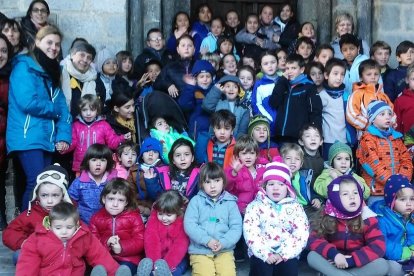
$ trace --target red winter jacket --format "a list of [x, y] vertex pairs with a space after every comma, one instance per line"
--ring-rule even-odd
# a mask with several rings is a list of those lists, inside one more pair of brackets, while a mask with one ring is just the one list
[[42, 224], [44, 217], [48, 215], [48, 212], [39, 205], [38, 201], [32, 202], [32, 206], [30, 214], [27, 213], [27, 210], [22, 213], [9, 224], [7, 228], [3, 232], [2, 238], [3, 240], [3, 244], [12, 250], [15, 251], [21, 248], [22, 244], [35, 230], [37, 224]]
[[189, 243], [189, 239], [185, 233], [183, 222], [183, 217], [177, 217], [176, 221], [167, 226], [163, 225], [157, 218], [157, 211], [153, 210], [147, 223], [146, 228], [144, 242], [146, 256], [154, 261], [160, 259], [164, 259], [167, 263], [172, 271], [174, 271], [176, 267], [184, 258], [188, 250]]
[[31, 235], [23, 245], [16, 270], [16, 275], [25, 276], [40, 275], [50, 276], [54, 275], [65, 276], [83, 276], [85, 273], [85, 260], [90, 266], [103, 265], [107, 271], [109, 275], [114, 275], [119, 265], [91, 232], [86, 228], [82, 226], [76, 232], [73, 237], [64, 244], [53, 232], [48, 230], [42, 225], [38, 225], [35, 230], [35, 233]]
[[107, 241], [111, 236], [118, 235], [120, 239], [120, 244], [122, 249], [120, 254], [111, 253], [113, 258], [118, 261], [125, 261], [133, 263], [137, 265], [143, 257], [144, 253], [144, 235], [145, 227], [139, 212], [135, 210], [131, 211], [125, 211], [114, 217], [107, 212], [105, 208], [101, 208], [98, 212], [93, 215], [90, 221], [90, 226], [91, 231], [100, 241], [109, 252], [112, 249], [107, 245]]
[[402, 95], [398, 97], [395, 101], [394, 106], [394, 110], [396, 114], [397, 118], [397, 131], [402, 132], [400, 133], [406, 134], [414, 124], [414, 91], [407, 88], [402, 92]]

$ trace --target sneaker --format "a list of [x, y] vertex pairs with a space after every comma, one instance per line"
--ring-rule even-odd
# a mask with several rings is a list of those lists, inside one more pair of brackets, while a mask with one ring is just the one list
[[162, 259], [160, 259], [156, 261], [154, 266], [155, 266], [154, 272], [155, 276], [170, 276], [172, 275], [168, 265], [166, 261]]
[[98, 265], [94, 267], [91, 272], [90, 276], [107, 276], [107, 273], [105, 267], [101, 265]]
[[115, 274], [115, 276], [130, 276], [132, 275], [131, 271], [129, 267], [125, 265], [120, 265], [120, 266], [117, 270]]
[[137, 269], [137, 276], [148, 276], [151, 274], [153, 266], [153, 264], [152, 260], [148, 258], [145, 258], [140, 261], [140, 262]]

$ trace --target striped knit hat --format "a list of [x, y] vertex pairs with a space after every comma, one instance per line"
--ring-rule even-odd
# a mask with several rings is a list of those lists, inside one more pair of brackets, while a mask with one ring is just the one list
[[280, 156], [278, 156], [274, 158], [273, 162], [267, 164], [265, 168], [266, 168], [265, 172], [264, 172], [263, 176], [264, 188], [266, 185], [268, 180], [276, 180], [281, 182], [285, 184], [287, 187], [290, 197], [295, 198], [296, 198], [296, 195], [292, 187], [291, 180], [291, 173], [289, 167], [285, 164]]
[[378, 100], [376, 100], [370, 102], [367, 107], [367, 111], [370, 125], [375, 120], [376, 116], [385, 110], [390, 110], [392, 111], [391, 107], [386, 103], [382, 101]]

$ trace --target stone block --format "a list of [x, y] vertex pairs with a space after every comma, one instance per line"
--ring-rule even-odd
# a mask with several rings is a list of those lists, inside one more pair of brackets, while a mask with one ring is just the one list
[[117, 1], [111, 0], [89, 0], [87, 6], [86, 4], [86, 9], [89, 10], [93, 10], [97, 12], [122, 13], [126, 13], [126, 0], [115, 0]]
[[414, 14], [414, 9], [413, 5], [405, 5], [403, 6], [407, 9], [403, 9], [404, 16], [405, 20], [404, 24], [405, 24], [407, 32], [408, 31], [414, 31], [414, 19], [413, 12]]
[[79, 11], [83, 10], [85, 0], [73, 0], [69, 1], [53, 0], [49, 0], [48, 3], [50, 8], [52, 12], [55, 11], [61, 11], [64, 16], [65, 12], [72, 11]]
[[374, 7], [374, 25], [379, 29], [385, 31], [392, 31], [399, 30], [401, 27], [401, 9], [399, 6], [386, 3], [384, 0], [381, 4], [376, 4]]

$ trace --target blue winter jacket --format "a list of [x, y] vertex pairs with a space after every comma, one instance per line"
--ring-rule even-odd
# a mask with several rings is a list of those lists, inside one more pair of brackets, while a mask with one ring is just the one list
[[71, 116], [69, 112], [63, 92], [60, 88], [52, 88], [52, 82], [50, 77], [36, 61], [30, 55], [18, 55], [13, 60], [13, 69], [10, 77], [9, 98], [6, 139], [7, 147], [8, 152], [37, 149], [53, 152], [55, 148], [55, 143], [62, 141], [71, 144]]
[[384, 84], [383, 88], [385, 92], [393, 103], [396, 99], [402, 92], [407, 86], [405, 79], [406, 79], [407, 70], [408, 66], [403, 66], [399, 65], [396, 69], [391, 69], [387, 74], [385, 79], [384, 80]]

